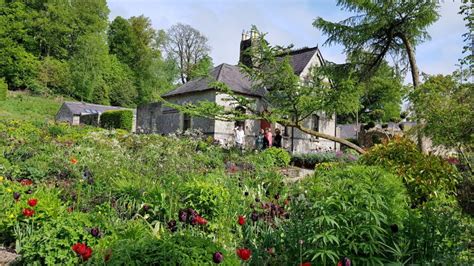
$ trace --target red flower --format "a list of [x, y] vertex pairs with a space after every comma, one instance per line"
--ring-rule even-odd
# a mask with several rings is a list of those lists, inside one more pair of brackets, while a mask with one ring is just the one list
[[238, 249], [237, 248], [236, 253], [242, 260], [246, 261], [251, 257], [252, 253], [253, 252], [249, 249], [245, 248], [240, 248], [242, 249]]
[[34, 215], [35, 211], [29, 208], [26, 208], [25, 210], [24, 208], [22, 212], [24, 216], [29, 217], [30, 217]]
[[21, 185], [25, 186], [29, 186], [33, 184], [31, 183], [33, 183], [31, 179], [23, 179], [20, 181]]
[[76, 163], [77, 165], [78, 160], [76, 158], [72, 158], [71, 157], [70, 162], [75, 165]]
[[35, 207], [37, 205], [38, 201], [39, 200], [32, 198], [34, 199], [29, 199], [27, 202], [28, 205], [32, 207]]
[[311, 263], [310, 262], [307, 262], [300, 264], [300, 266], [311, 266]]
[[241, 216], [239, 216], [238, 219], [238, 224], [240, 225], [244, 225], [245, 223], [245, 217]]
[[195, 222], [196, 220], [197, 224], [202, 225], [206, 225], [208, 222], [206, 219], [198, 215], [195, 217]]
[[82, 258], [83, 261], [87, 261], [92, 255], [92, 249], [85, 244], [81, 243], [77, 243], [72, 246], [72, 250], [78, 255]]

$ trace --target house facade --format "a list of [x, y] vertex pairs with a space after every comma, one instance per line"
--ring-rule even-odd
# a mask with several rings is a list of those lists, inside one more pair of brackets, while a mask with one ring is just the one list
[[[204, 134], [212, 137], [224, 145], [234, 145], [234, 130], [237, 125], [243, 125], [245, 133], [245, 145], [250, 148], [254, 146], [255, 140], [260, 129], [270, 127], [274, 133], [278, 127], [283, 135], [282, 146], [290, 152], [299, 153], [305, 153], [326, 150], [339, 150], [339, 145], [332, 141], [316, 138], [291, 127], [286, 127], [260, 120], [249, 120], [232, 122], [216, 120], [200, 117], [192, 117], [160, 103], [152, 103], [137, 107], [137, 131], [144, 133], [169, 134], [190, 129], [198, 129]], [[214, 102], [226, 108], [245, 112], [227, 95], [211, 87], [210, 83], [217, 81], [225, 83], [234, 93], [254, 99], [258, 110], [264, 110], [265, 106], [260, 99], [266, 91], [255, 91], [250, 80], [241, 72], [238, 66], [224, 63], [215, 67], [210, 73], [209, 77], [195, 79], [162, 96], [168, 102], [181, 105], [203, 101]], [[321, 66], [325, 62], [317, 46], [295, 50], [289, 52], [290, 62], [295, 72], [302, 80], [310, 74], [311, 68]], [[327, 115], [322, 112], [317, 112], [302, 122], [305, 127], [333, 136], [337, 136], [338, 132], [335, 121], [335, 115]], [[241, 53], [240, 62], [245, 63], [249, 61], [242, 51], [251, 46], [252, 35], [243, 34], [241, 42]]]

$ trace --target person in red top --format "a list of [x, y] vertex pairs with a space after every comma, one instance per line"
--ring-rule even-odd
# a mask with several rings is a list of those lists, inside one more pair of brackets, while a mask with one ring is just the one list
[[272, 143], [273, 137], [271, 130], [271, 128], [266, 128], [265, 131], [265, 137], [268, 142], [268, 147], [272, 147]]

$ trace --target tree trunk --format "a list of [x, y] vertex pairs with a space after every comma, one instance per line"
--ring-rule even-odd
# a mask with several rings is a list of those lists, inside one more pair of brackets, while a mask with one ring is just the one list
[[[408, 57], [410, 65], [411, 72], [414, 90], [415, 90], [419, 87], [420, 83], [419, 74], [419, 70], [416, 64], [415, 52], [413, 47], [409, 39], [403, 34], [401, 34], [400, 37], [404, 43], [405, 47]], [[423, 121], [417, 121], [418, 126], [417, 133], [417, 142], [418, 147], [421, 152], [425, 152], [425, 148], [423, 144], [423, 137], [421, 132], [422, 122]]]
[[400, 37], [402, 40], [405, 46], [406, 51], [408, 56], [411, 72], [412, 77], [413, 85], [415, 89], [420, 85], [419, 74], [419, 70], [416, 63], [415, 52], [413, 47], [409, 39], [403, 34], [401, 34]]
[[299, 124], [293, 126], [295, 126], [295, 127], [303, 132], [313, 136], [320, 137], [329, 140], [345, 145], [355, 150], [361, 154], [365, 154], [363, 153], [367, 152], [360, 147], [344, 139], [333, 136], [316, 131], [303, 127]]

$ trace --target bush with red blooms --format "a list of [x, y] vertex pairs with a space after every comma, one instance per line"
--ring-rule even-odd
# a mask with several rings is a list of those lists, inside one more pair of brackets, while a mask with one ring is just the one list
[[35, 211], [29, 208], [24, 208], [22, 212], [24, 216], [29, 217], [33, 216], [35, 212]]
[[305, 262], [301, 264], [299, 265], [301, 266], [311, 266], [311, 263], [309, 262]]
[[37, 205], [38, 201], [37, 199], [33, 198], [34, 199], [29, 199], [27, 202], [28, 205], [32, 207], [35, 207]]
[[244, 262], [245, 261], [249, 260], [252, 254], [252, 251], [250, 249], [244, 248], [239, 248], [241, 249], [237, 249], [236, 252], [237, 256], [241, 258]]
[[242, 226], [243, 225], [245, 224], [245, 217], [240, 215], [238, 218], [238, 224]]
[[84, 261], [87, 261], [92, 255], [92, 249], [85, 244], [83, 243], [77, 243], [72, 246], [72, 250]]

